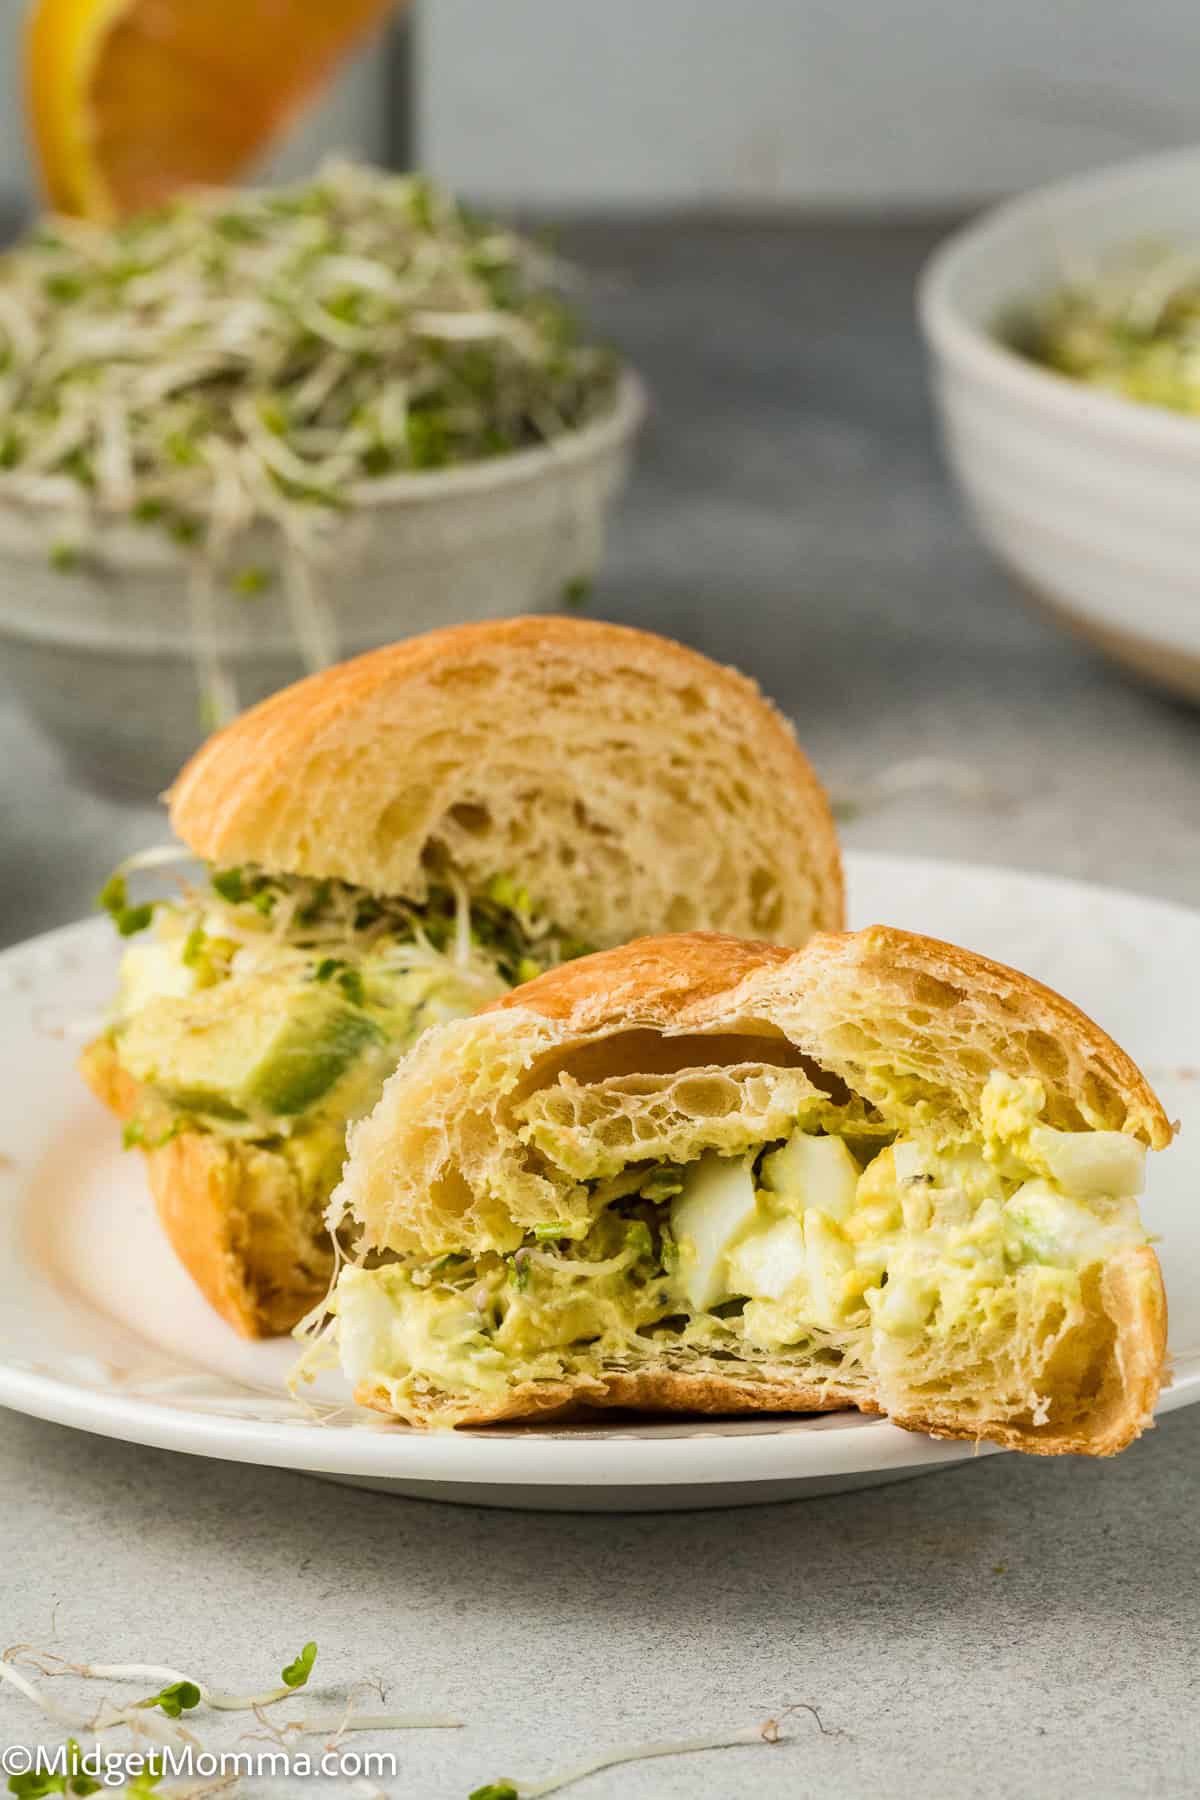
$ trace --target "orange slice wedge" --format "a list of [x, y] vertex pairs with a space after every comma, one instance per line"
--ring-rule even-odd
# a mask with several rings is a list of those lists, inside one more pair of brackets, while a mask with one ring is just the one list
[[394, 0], [34, 0], [25, 44], [27, 101], [37, 156], [49, 200], [56, 209], [106, 222], [163, 202], [184, 187], [225, 183], [237, 176], [326, 84], [343, 56], [393, 9]]

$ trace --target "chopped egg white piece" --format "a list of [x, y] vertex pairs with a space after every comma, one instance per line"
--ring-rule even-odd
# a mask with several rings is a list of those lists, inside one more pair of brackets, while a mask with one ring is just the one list
[[800, 1220], [791, 1215], [763, 1223], [746, 1234], [727, 1258], [729, 1292], [751, 1299], [776, 1300], [791, 1297], [814, 1324], [833, 1326], [843, 1317], [846, 1298], [846, 1278], [855, 1265], [854, 1251], [841, 1234], [835, 1222], [818, 1209], [808, 1209]]
[[[336, 1292], [339, 1346], [345, 1373], [354, 1384], [376, 1378], [378, 1371], [397, 1366], [423, 1369], [451, 1382], [460, 1376], [465, 1366], [480, 1360], [479, 1318], [462, 1295], [433, 1292], [419, 1295], [394, 1280], [388, 1268], [374, 1271], [349, 1266], [342, 1272]], [[499, 1355], [494, 1349], [481, 1360], [494, 1362]]]
[[838, 1137], [809, 1135], [797, 1130], [782, 1148], [764, 1157], [761, 1176], [763, 1187], [790, 1210], [799, 1214], [817, 1208], [833, 1220], [845, 1219], [854, 1207], [860, 1171], [845, 1143]]
[[750, 1164], [747, 1158], [725, 1158], [709, 1151], [685, 1170], [683, 1191], [671, 1202], [671, 1227], [679, 1252], [678, 1282], [690, 1305], [696, 1310], [705, 1311], [729, 1297], [727, 1254], [757, 1218], [755, 1189]]
[[808, 1260], [804, 1228], [798, 1219], [786, 1216], [747, 1235], [728, 1256], [728, 1284], [734, 1294], [745, 1297], [779, 1299], [801, 1278], [807, 1276]]
[[374, 1371], [388, 1367], [393, 1360], [393, 1340], [397, 1314], [391, 1292], [381, 1281], [371, 1281], [367, 1271], [351, 1267], [343, 1271], [338, 1290], [338, 1340], [344, 1371], [353, 1385], [369, 1380]]
[[180, 943], [174, 941], [138, 944], [126, 950], [121, 961], [117, 1010], [122, 1018], [129, 1017], [157, 997], [186, 997], [195, 990], [197, 973], [182, 960]]
[[892, 1145], [892, 1152], [895, 1181], [901, 1185], [920, 1180], [928, 1173], [932, 1157], [930, 1151], [917, 1140], [900, 1138]]
[[1143, 1193], [1145, 1179], [1145, 1147], [1135, 1139], [1116, 1131], [1067, 1132], [1036, 1124], [1029, 1131], [1029, 1146], [1033, 1157], [1059, 1186], [1082, 1199], [1131, 1197]]
[[867, 1296], [874, 1323], [879, 1329], [891, 1334], [904, 1335], [923, 1329], [935, 1300], [935, 1289], [928, 1283], [915, 1276], [901, 1277], [891, 1276], [886, 1287], [868, 1289]]
[[1113, 1201], [1102, 1218], [1095, 1210], [1072, 1196], [1061, 1193], [1040, 1177], [1024, 1182], [1008, 1202], [1004, 1212], [1011, 1227], [1015, 1227], [1018, 1242], [1043, 1263], [1062, 1266], [1082, 1266], [1101, 1259], [1120, 1246], [1136, 1240], [1139, 1224], [1133, 1199]]

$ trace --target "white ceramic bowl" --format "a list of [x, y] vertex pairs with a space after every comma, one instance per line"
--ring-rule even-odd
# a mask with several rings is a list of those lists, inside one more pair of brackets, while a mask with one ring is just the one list
[[[607, 513], [627, 474], [633, 440], [646, 408], [639, 378], [626, 371], [612, 413], [554, 444], [453, 470], [385, 478], [363, 485], [335, 543], [335, 562], [320, 575], [343, 657], [444, 624], [550, 609], [561, 604], [572, 583], [589, 580], [600, 564]], [[47, 552], [54, 533], [44, 509], [0, 502], [0, 663], [17, 698], [80, 774], [104, 787], [146, 794], [160, 791], [205, 733], [193, 657], [186, 563], [178, 548], [156, 530], [115, 519], [94, 528], [86, 558], [70, 571], [52, 567]], [[215, 646], [244, 707], [305, 673], [282, 583], [251, 599], [226, 591], [216, 599]], [[237, 546], [236, 561], [271, 566], [279, 562], [278, 540], [256, 528]]]
[[1095, 390], [1028, 362], [996, 338], [996, 320], [1061, 283], [1067, 271], [1144, 242], [1200, 244], [1200, 148], [1129, 163], [1047, 187], [990, 211], [951, 237], [932, 257], [921, 278], [918, 309], [932, 355], [934, 386], [948, 457], [987, 543], [1032, 596], [1104, 650], [1169, 688], [1200, 698], [1200, 421]]

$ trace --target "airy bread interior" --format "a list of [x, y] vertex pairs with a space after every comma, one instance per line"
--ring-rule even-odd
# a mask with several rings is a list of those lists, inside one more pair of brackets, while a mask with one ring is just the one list
[[842, 923], [842, 878], [835, 830], [824, 793], [787, 724], [748, 679], [690, 650], [645, 632], [589, 621], [531, 617], [433, 632], [330, 669], [269, 698], [208, 743], [184, 770], [171, 793], [172, 826], [198, 856], [219, 864], [251, 862], [269, 870], [344, 880], [375, 893], [424, 899], [431, 857], [448, 859], [473, 888], [503, 874], [521, 881], [541, 913], [592, 947], [607, 947], [647, 932], [709, 927], [795, 944]]
[[[630, 1171], [691, 1164], [706, 1151], [728, 1158], [756, 1154], [800, 1129], [842, 1136], [864, 1165], [900, 1134], [972, 1149], [983, 1142], [988, 1086], [997, 1076], [1038, 1097], [1037, 1120], [1057, 1133], [1114, 1132], [1159, 1148], [1171, 1135], [1157, 1100], [1125, 1053], [1064, 999], [1022, 976], [951, 947], [879, 928], [856, 936], [817, 939], [800, 954], [703, 935], [647, 941], [543, 975], [480, 1017], [432, 1032], [412, 1053], [373, 1114], [352, 1132], [350, 1160], [331, 1212], [352, 1218], [383, 1271], [347, 1270], [337, 1299], [386, 1286], [388, 1259], [467, 1257], [478, 1273], [502, 1258], [543, 1257], [530, 1243], [585, 1234]], [[1113, 1234], [1108, 1202], [1094, 1202], [1103, 1250], [1082, 1255], [1069, 1280], [1052, 1280], [1034, 1263], [1011, 1271], [982, 1325], [974, 1315], [897, 1335], [862, 1327], [814, 1331], [780, 1350], [749, 1349], [718, 1329], [642, 1326], [606, 1353], [593, 1337], [540, 1358], [509, 1355], [494, 1376], [466, 1386], [408, 1367], [390, 1375], [357, 1357], [360, 1399], [418, 1423], [458, 1423], [599, 1405], [722, 1410], [858, 1407], [944, 1434], [982, 1437], [1039, 1451], [1118, 1449], [1148, 1422], [1163, 1368], [1165, 1307], [1157, 1261], [1139, 1233]]]

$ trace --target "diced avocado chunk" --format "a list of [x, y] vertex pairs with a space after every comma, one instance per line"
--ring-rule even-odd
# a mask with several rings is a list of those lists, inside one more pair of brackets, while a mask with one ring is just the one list
[[252, 1073], [243, 1092], [247, 1109], [285, 1116], [300, 1114], [320, 1098], [371, 1043], [383, 1043], [383, 1034], [366, 1013], [349, 1005], [332, 1007], [326, 1017], [310, 1025], [293, 1017], [276, 1036], [268, 1051]]
[[299, 986], [263, 976], [239, 981], [235, 998], [226, 983], [201, 991], [182, 1004], [177, 998], [156, 999], [140, 1010], [118, 1036], [121, 1063], [135, 1078], [185, 1109], [221, 1117], [296, 1116], [314, 1105], [369, 1046], [384, 1043], [384, 1034], [370, 1015], [320, 984]]

